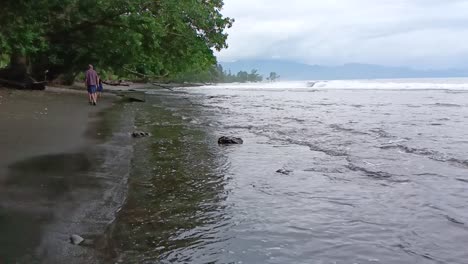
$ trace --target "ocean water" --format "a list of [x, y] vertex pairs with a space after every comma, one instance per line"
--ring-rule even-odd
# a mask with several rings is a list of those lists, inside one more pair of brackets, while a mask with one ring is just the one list
[[[116, 252], [121, 262], [156, 263], [425, 263], [467, 263], [468, 252], [468, 79], [431, 80], [385, 80], [265, 83], [259, 84], [234, 84], [178, 89], [174, 92], [148, 89], [148, 102], [140, 117], [140, 127], [152, 129], [155, 138], [149, 146], [143, 144], [141, 157], [153, 152], [153, 162], [139, 167], [137, 181], [142, 187], [134, 187], [135, 194], [127, 208], [128, 212], [146, 211], [143, 222], [136, 221], [136, 212], [117, 221], [116, 241], [122, 241]], [[244, 138], [244, 145], [217, 146], [216, 139], [224, 134]]]

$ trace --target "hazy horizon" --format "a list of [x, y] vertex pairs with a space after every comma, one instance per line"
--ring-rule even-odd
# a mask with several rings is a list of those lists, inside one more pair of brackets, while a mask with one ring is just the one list
[[272, 59], [259, 58], [259, 59], [254, 58], [250, 59], [223, 60], [218, 58], [218, 63], [223, 64], [236, 63], [250, 61], [274, 62], [283, 63], [290, 63], [301, 64], [309, 66], [332, 67], [337, 67], [353, 65], [362, 65], [382, 67], [391, 68], [403, 68], [407, 69], [424, 71], [439, 70], [461, 70], [468, 69], [468, 64], [461, 67], [434, 68], [424, 68], [415, 66], [401, 65], [387, 65], [375, 63], [369, 63], [351, 62], [353, 61], [340, 63], [330, 64], [326, 64], [310, 63], [299, 61], [283, 59], [272, 58]]
[[245, 71], [249, 72], [255, 68], [262, 76], [268, 76], [270, 72], [275, 72], [281, 76], [284, 80], [309, 80], [314, 79], [337, 80], [374, 79], [389, 79], [412, 78], [441, 78], [464, 77], [468, 77], [468, 70], [464, 69], [452, 69], [424, 70], [408, 67], [393, 67], [374, 64], [365, 64], [351, 63], [335, 66], [315, 65], [311, 65], [288, 61], [278, 60], [241, 60], [234, 62], [220, 62], [224, 69], [235, 74], [240, 71]]
[[227, 62], [245, 60], [269, 60], [273, 59], [290, 61], [312, 65], [335, 66], [353, 63], [379, 65], [389, 67], [404, 67], [423, 70], [432, 69], [468, 69], [468, 46], [464, 44], [468, 38], [468, 0], [427, 0], [385, 0], [381, 1], [359, 0], [342, 0], [322, 2], [302, 0], [280, 1], [259, 0], [252, 2], [245, 0], [226, 0], [223, 13], [237, 20], [229, 31], [228, 48], [216, 54], [220, 62]]

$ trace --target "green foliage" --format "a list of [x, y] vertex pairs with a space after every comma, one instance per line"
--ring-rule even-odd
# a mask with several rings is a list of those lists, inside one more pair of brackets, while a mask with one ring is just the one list
[[33, 1], [17, 0], [3, 0], [0, 12], [0, 55], [19, 55], [27, 57], [38, 73], [51, 68], [58, 74], [75, 75], [86, 68], [89, 63], [97, 65], [100, 69], [120, 75], [127, 75], [130, 71], [153, 78], [170, 78], [182, 72], [204, 71], [217, 62], [212, 50], [219, 50], [227, 47], [226, 40], [228, 35], [223, 31], [232, 25], [233, 20], [222, 15], [223, 0], [37, 0]]
[[269, 77], [267, 77], [267, 81], [275, 82], [276, 81], [280, 78], [280, 74], [279, 76], [276, 72], [271, 72], [269, 75]]
[[111, 80], [113, 81], [121, 79], [124, 79], [119, 76], [115, 74], [111, 71], [107, 70], [103, 70], [97, 69], [98, 73], [99, 71], [100, 78], [102, 78], [104, 80]]
[[232, 74], [230, 71], [226, 72], [221, 65], [218, 64], [213, 66], [207, 70], [203, 71], [194, 71], [182, 74], [177, 77], [174, 81], [181, 82], [193, 82], [216, 83], [228, 83], [239, 82], [243, 83], [248, 82], [259, 82], [263, 81], [263, 77], [260, 75], [256, 69], [254, 69], [249, 73], [245, 71], [241, 71], [236, 74]]
[[0, 55], [0, 68], [6, 67], [8, 65], [9, 61], [9, 57], [5, 55]]

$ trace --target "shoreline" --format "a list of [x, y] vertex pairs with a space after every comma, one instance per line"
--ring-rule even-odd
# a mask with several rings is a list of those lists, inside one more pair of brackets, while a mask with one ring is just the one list
[[[0, 241], [0, 263], [100, 263], [98, 245], [94, 243], [105, 231], [109, 223], [113, 221], [126, 196], [128, 178], [134, 143], [129, 135], [133, 128], [133, 112], [124, 110], [125, 104], [119, 102], [116, 95], [108, 93], [103, 96], [97, 106], [88, 105], [85, 91], [79, 91], [66, 88], [48, 87], [46, 91], [25, 91], [0, 88], [0, 119], [2, 123], [0, 130], [2, 150], [0, 154]], [[86, 238], [85, 245], [77, 246], [71, 244], [68, 239], [74, 233]]]
[[[173, 93], [168, 89], [150, 84], [142, 84], [127, 86], [105, 87], [103, 96], [97, 107], [88, 105], [85, 89], [78, 84], [73, 86], [49, 86], [43, 91], [19, 90], [0, 88], [0, 120], [4, 124], [0, 129], [2, 151], [0, 157], [0, 233], [4, 234], [0, 239], [0, 263], [112, 263], [123, 238], [115, 233], [116, 225], [120, 227], [122, 223], [116, 223], [125, 215], [132, 214], [132, 205], [127, 204], [132, 186], [131, 176], [143, 162], [141, 150], [134, 161], [134, 150], [135, 146], [146, 148], [155, 138], [136, 140], [129, 135], [136, 129], [149, 129], [146, 119], [141, 116], [143, 112], [147, 114], [149, 109], [154, 109], [154, 105], [149, 104], [131, 103], [139, 99], [134, 94], [144, 92], [138, 90], [150, 87], [163, 93]], [[85, 242], [80, 246], [70, 244], [70, 236], [75, 234], [84, 238]]]
[[[202, 226], [209, 220], [197, 218], [215, 208], [219, 208], [223, 199], [222, 172], [225, 161], [215, 136], [203, 125], [191, 122], [192, 103], [188, 100], [182, 100], [180, 94], [165, 90], [160, 90], [148, 96], [146, 104], [136, 105], [135, 126], [144, 131], [150, 132], [154, 136], [138, 140], [134, 146], [134, 151], [126, 201], [114, 222], [110, 225], [103, 238], [105, 247], [102, 247], [103, 263], [131, 263], [158, 262], [179, 249], [185, 248], [194, 241], [184, 235], [178, 236], [182, 230], [188, 231], [197, 226]], [[203, 251], [192, 253], [200, 258]], [[219, 221], [218, 216], [213, 216], [212, 221]], [[187, 258], [178, 262], [192, 262]]]

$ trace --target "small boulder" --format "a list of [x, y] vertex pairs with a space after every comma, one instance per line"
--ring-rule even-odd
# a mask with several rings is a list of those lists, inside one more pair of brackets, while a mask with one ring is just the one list
[[291, 170], [287, 170], [287, 169], [282, 168], [280, 169], [279, 169], [275, 172], [278, 173], [286, 175], [288, 175], [293, 172]]
[[133, 131], [135, 132], [131, 132], [133, 133], [131, 134], [133, 138], [136, 138], [149, 137], [151, 134], [147, 132], [139, 131]]
[[78, 235], [74, 234], [70, 236], [70, 240], [71, 244], [75, 245], [79, 245], [84, 242], [85, 239]]
[[243, 144], [243, 140], [240, 138], [235, 137], [231, 137], [223, 136], [218, 139], [218, 144], [222, 145], [239, 144]]

